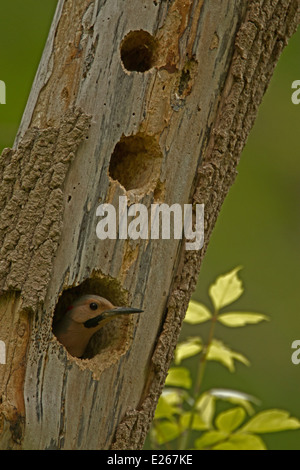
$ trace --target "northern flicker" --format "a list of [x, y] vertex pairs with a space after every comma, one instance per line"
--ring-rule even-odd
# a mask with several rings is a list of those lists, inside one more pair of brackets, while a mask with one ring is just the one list
[[143, 310], [131, 307], [116, 307], [106, 299], [97, 295], [85, 295], [80, 297], [69, 306], [66, 312], [60, 320], [53, 326], [53, 331], [60, 343], [64, 345], [68, 352], [73, 356], [78, 357], [82, 357], [91, 338], [94, 334], [108, 322], [122, 315], [141, 313]]

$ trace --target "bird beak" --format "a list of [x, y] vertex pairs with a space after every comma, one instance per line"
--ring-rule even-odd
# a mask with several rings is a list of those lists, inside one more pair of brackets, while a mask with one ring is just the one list
[[131, 307], [116, 307], [116, 308], [102, 312], [104, 313], [108, 316], [120, 315], [125, 314], [142, 313], [143, 311], [143, 310]]
[[131, 307], [115, 307], [115, 308], [108, 310], [102, 312], [101, 314], [89, 319], [85, 322], [82, 324], [87, 328], [92, 328], [98, 326], [101, 321], [113, 318], [113, 317], [117, 317], [124, 314], [132, 314], [141, 313], [144, 311], [143, 310]]

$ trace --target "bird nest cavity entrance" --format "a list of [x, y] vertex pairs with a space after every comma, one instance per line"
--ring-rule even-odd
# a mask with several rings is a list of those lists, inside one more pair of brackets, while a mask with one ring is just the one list
[[[91, 337], [85, 350], [80, 359], [88, 359], [99, 358], [99, 364], [105, 365], [104, 369], [118, 360], [121, 355], [125, 354], [129, 347], [133, 333], [134, 324], [136, 315], [122, 315], [108, 322]], [[128, 293], [119, 284], [115, 279], [98, 275], [86, 280], [76, 287], [71, 287], [63, 291], [56, 305], [54, 313], [52, 330], [55, 336], [58, 326], [72, 305], [83, 296], [91, 295], [105, 298], [114, 306], [128, 306]]]
[[113, 180], [117, 181], [124, 187], [126, 191], [141, 191], [145, 193], [148, 191], [154, 190], [159, 179], [163, 156], [159, 144], [153, 136], [140, 133], [140, 134], [129, 136], [123, 136], [116, 145], [110, 161], [109, 171], [109, 175]]
[[157, 54], [158, 44], [156, 39], [149, 33], [143, 30], [136, 30], [128, 33], [123, 40], [121, 44], [120, 51], [121, 59], [124, 67], [127, 71], [134, 72], [134, 71], [143, 73], [154, 67], [157, 59]]

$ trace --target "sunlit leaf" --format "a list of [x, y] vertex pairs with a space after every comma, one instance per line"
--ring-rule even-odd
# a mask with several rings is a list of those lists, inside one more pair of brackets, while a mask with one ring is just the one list
[[[202, 418], [199, 414], [195, 414], [193, 418], [192, 424], [191, 428], [194, 430], [201, 431], [206, 430], [208, 429], [208, 425], [204, 422]], [[182, 429], [182, 431], [187, 429], [190, 425], [191, 416], [191, 412], [184, 412], [180, 417], [180, 425]]]
[[300, 429], [300, 422], [297, 418], [291, 417], [289, 413], [283, 410], [272, 409], [272, 410], [263, 411], [259, 413], [249, 420], [241, 430], [246, 432], [263, 433], [268, 433], [282, 431], [287, 430]]
[[204, 305], [198, 302], [194, 301], [190, 301], [186, 315], [184, 320], [186, 323], [193, 324], [199, 324], [204, 322], [208, 320], [212, 317], [212, 315], [208, 308]]
[[180, 364], [182, 360], [193, 356], [201, 352], [202, 348], [202, 343], [200, 338], [198, 337], [194, 337], [188, 339], [184, 342], [178, 344], [176, 349], [175, 352], [175, 364], [178, 365]]
[[192, 381], [189, 370], [183, 367], [177, 367], [175, 368], [170, 368], [166, 380], [166, 385], [177, 387], [181, 387], [183, 388], [190, 389], [191, 385], [192, 385]]
[[225, 432], [230, 433], [238, 428], [244, 420], [246, 414], [244, 409], [240, 407], [236, 407], [238, 408], [231, 409], [223, 412], [218, 415], [216, 419], [216, 426], [220, 431], [224, 431]]
[[253, 404], [259, 405], [260, 401], [255, 397], [246, 393], [234, 390], [228, 389], [211, 389], [208, 393], [214, 397], [228, 402], [237, 405], [242, 406], [246, 410], [249, 415], [253, 415], [255, 411], [250, 402], [255, 403]]
[[238, 400], [249, 401], [255, 404], [260, 405], [260, 401], [255, 397], [247, 393], [235, 390], [230, 389], [226, 389], [220, 388], [221, 389], [213, 388], [215, 389], [211, 389], [208, 393], [211, 395], [222, 399], [233, 398]]
[[183, 400], [184, 400], [184, 396], [180, 391], [166, 388], [163, 391], [161, 396], [165, 399], [168, 404], [173, 405], [178, 405], [182, 404]]
[[215, 398], [207, 393], [203, 393], [197, 401], [196, 406], [196, 408], [198, 412], [201, 416], [203, 421], [207, 424], [208, 427], [211, 427], [212, 425], [213, 418], [215, 413]]
[[242, 281], [238, 278], [237, 273], [242, 267], [238, 267], [226, 274], [218, 277], [214, 284], [211, 285], [209, 289], [209, 294], [212, 300], [214, 307], [218, 310], [227, 305], [233, 302], [238, 299], [243, 292]]
[[254, 407], [248, 402], [248, 401], [236, 398], [228, 398], [224, 401], [226, 401], [234, 405], [238, 405], [243, 407], [248, 414], [250, 416], [254, 415], [255, 411]]
[[225, 313], [220, 315], [219, 314], [217, 318], [219, 322], [228, 327], [240, 327], [244, 326], [248, 324], [256, 324], [262, 321], [267, 321], [270, 319], [266, 315], [262, 314], [246, 312], [231, 312], [229, 313]]
[[173, 440], [177, 438], [181, 433], [179, 426], [176, 422], [164, 421], [155, 421], [154, 430], [154, 438], [156, 442], [160, 445]]
[[266, 446], [259, 436], [249, 434], [245, 434], [237, 433], [230, 436], [228, 440], [225, 442], [220, 443], [213, 447], [213, 450], [266, 450]]
[[203, 449], [208, 448], [218, 443], [227, 439], [228, 435], [227, 433], [220, 431], [210, 431], [205, 433], [199, 438], [195, 440], [195, 448], [198, 449]]
[[241, 354], [231, 350], [220, 341], [218, 340], [213, 340], [208, 351], [207, 360], [214, 360], [219, 362], [229, 369], [230, 372], [234, 372], [235, 368], [234, 364], [234, 360], [241, 362], [249, 367], [250, 364], [247, 358]]
[[155, 419], [164, 418], [172, 418], [174, 415], [179, 413], [179, 411], [177, 407], [172, 405], [162, 396], [160, 396], [156, 409], [155, 414]]

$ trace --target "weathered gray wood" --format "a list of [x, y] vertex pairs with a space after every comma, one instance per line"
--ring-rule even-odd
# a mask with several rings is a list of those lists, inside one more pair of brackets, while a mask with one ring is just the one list
[[[9, 342], [8, 363], [0, 382], [2, 396], [0, 448], [77, 449], [141, 448], [172, 357], [188, 301], [194, 288], [205, 247], [201, 253], [185, 251], [185, 244], [179, 240], [98, 240], [96, 236], [96, 209], [100, 202], [111, 202], [118, 208], [118, 197], [127, 195], [129, 203], [141, 202], [149, 207], [153, 202], [180, 203], [205, 203], [206, 244], [224, 198], [235, 177], [235, 167], [282, 48], [295, 29], [298, 19], [297, 0], [260, 1], [224, 0], [209, 1], [91, 0], [60, 0], [46, 47], [13, 150], [4, 150], [0, 161], [1, 259], [0, 338]], [[138, 320], [119, 320], [109, 327], [92, 347], [94, 357], [82, 360], [71, 357], [57, 341], [51, 331], [55, 305], [63, 291], [74, 286], [103, 293], [116, 303], [127, 303], [145, 310]], [[146, 154], [140, 158], [150, 184], [127, 190], [109, 176], [109, 163], [115, 147], [122, 137], [137, 135], [145, 142], [146, 150], [158, 160], [158, 167]], [[145, 73], [125, 71], [120, 58], [120, 46], [125, 36], [133, 30], [144, 30], [155, 36], [159, 44], [154, 67]], [[136, 173], [128, 170], [128, 178], [136, 178]]]

